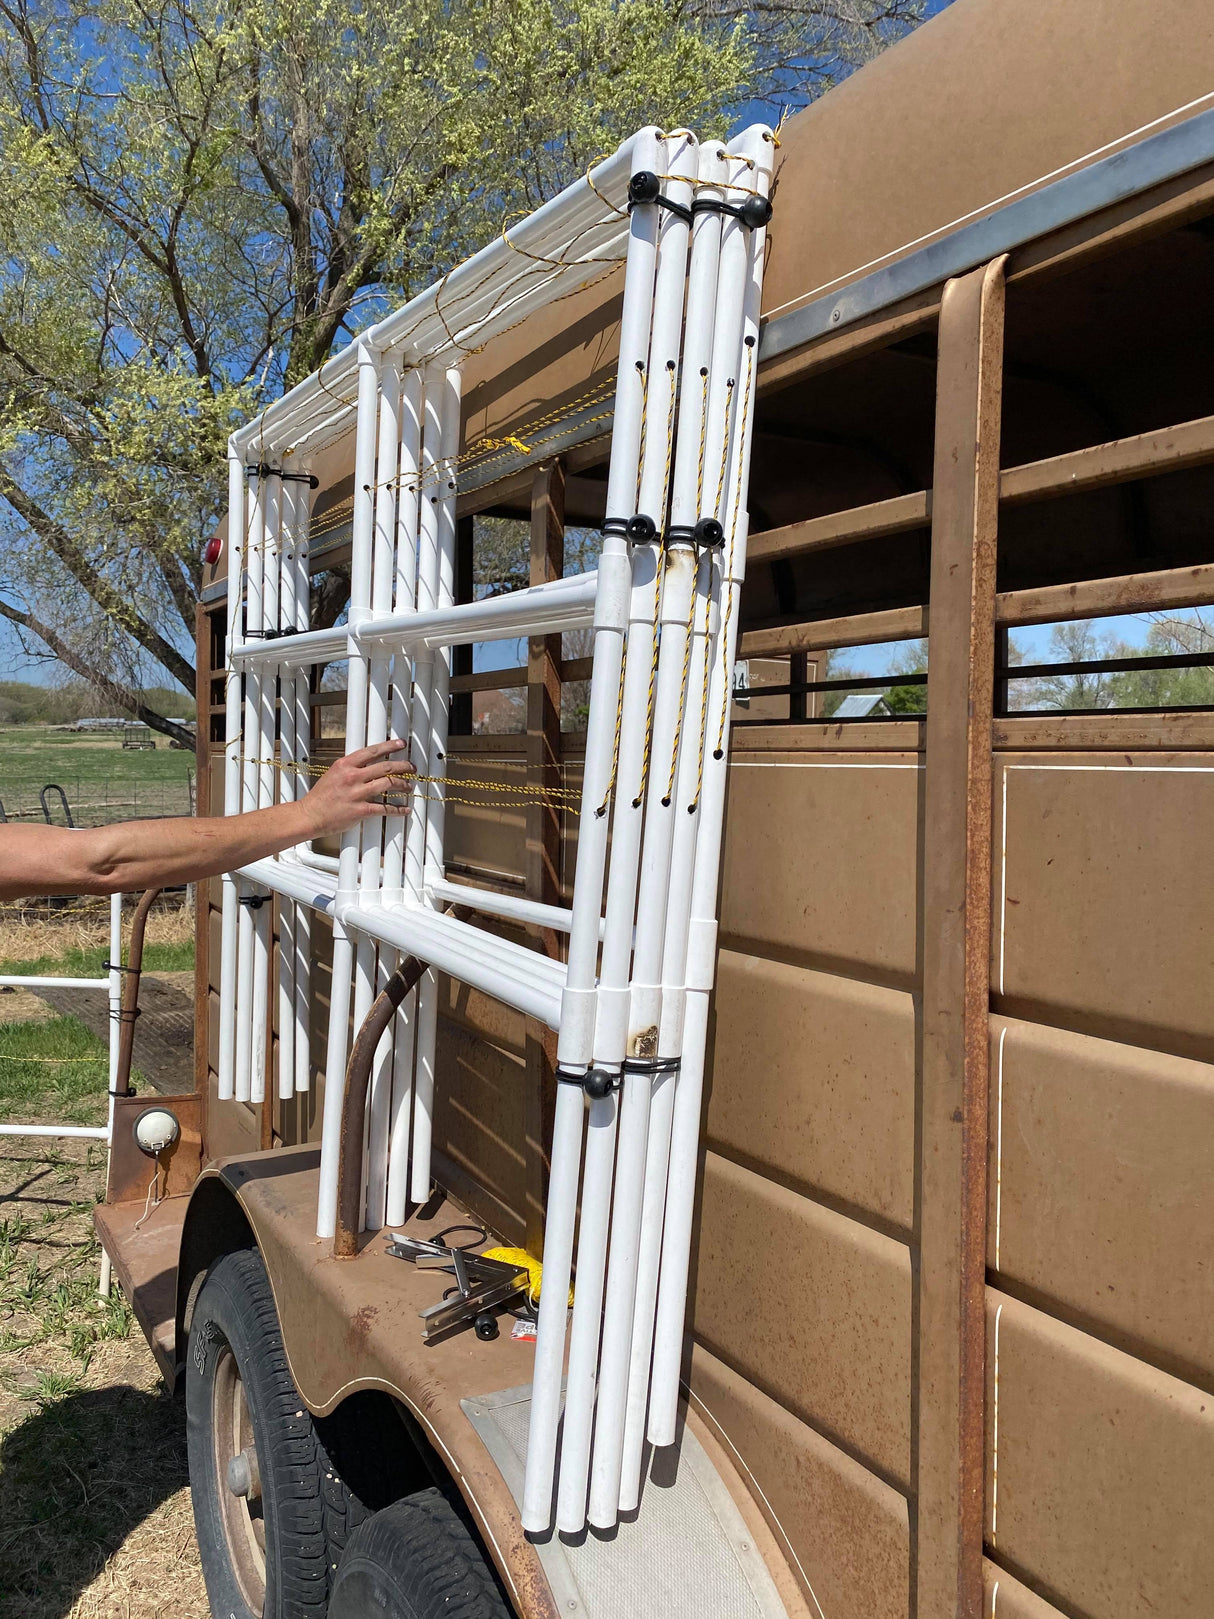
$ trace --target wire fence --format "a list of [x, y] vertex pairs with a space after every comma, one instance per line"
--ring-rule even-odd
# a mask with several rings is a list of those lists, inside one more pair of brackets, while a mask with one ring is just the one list
[[64, 809], [65, 801], [72, 823], [79, 827], [103, 825], [122, 820], [192, 815], [195, 811], [195, 775], [193, 771], [176, 780], [139, 780], [124, 776], [87, 777], [59, 775], [52, 783], [29, 778], [13, 780], [0, 775], [0, 804], [6, 821], [45, 824], [48, 818], [55, 826], [68, 824]]

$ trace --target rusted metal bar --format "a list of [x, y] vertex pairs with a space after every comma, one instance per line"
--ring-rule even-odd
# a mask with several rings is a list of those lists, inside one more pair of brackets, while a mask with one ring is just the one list
[[991, 898], [992, 705], [994, 676], [994, 617], [1005, 261], [998, 260], [947, 285], [940, 320], [931, 570], [932, 648], [928, 686], [923, 887], [923, 997], [917, 1228], [920, 1252], [917, 1305], [919, 1336], [916, 1400], [915, 1585], [922, 1619], [978, 1619], [982, 1609], [985, 1358], [984, 1310]]
[[139, 988], [147, 918], [151, 908], [162, 891], [158, 887], [144, 892], [135, 908], [132, 920], [127, 962], [123, 974], [120, 1014], [120, 1031], [117, 1070], [114, 1084], [115, 1094], [121, 1096], [129, 1095], [134, 1037], [134, 1027], [138, 1017]]
[[1055, 497], [1190, 468], [1214, 460], [1214, 415], [1113, 441], [1005, 470], [1000, 479], [1000, 503], [1014, 506], [1046, 497]]
[[[525, 1102], [526, 1178], [526, 1239], [529, 1252], [542, 1252], [548, 1166], [555, 1105], [556, 1036], [531, 1021], [526, 1030], [527, 1089]], [[562, 641], [560, 635], [533, 638], [528, 642], [527, 689], [527, 785], [532, 788], [553, 789], [561, 786]], [[529, 585], [535, 586], [561, 578], [564, 570], [565, 472], [559, 459], [537, 469], [532, 483]], [[526, 897], [547, 904], [561, 904], [561, 817], [554, 801], [534, 803], [527, 811]], [[559, 954], [562, 941], [547, 929], [541, 934], [541, 948], [551, 957]]]
[[[1006, 469], [1000, 475], [999, 502], [1013, 506], [1183, 470], [1214, 461], [1214, 416], [1210, 416]], [[932, 491], [919, 491], [788, 525], [752, 536], [748, 545], [748, 563], [765, 562], [924, 527], [932, 518]]]
[[[452, 675], [449, 686], [450, 698], [449, 735], [470, 735], [473, 728], [473, 711], [471, 692], [479, 688], [468, 683], [479, 678], [473, 672], [473, 646], [461, 645], [451, 648]], [[456, 602], [471, 602], [474, 597], [474, 517], [468, 516], [459, 519], [456, 528], [455, 596]]]
[[747, 631], [742, 634], [739, 657], [752, 658], [874, 644], [888, 641], [919, 638], [927, 633], [927, 608], [922, 605]]
[[1105, 710], [1097, 714], [1069, 712], [1046, 715], [1014, 715], [996, 721], [993, 732], [994, 747], [1001, 751], [1062, 750], [1070, 751], [1113, 750], [1128, 752], [1160, 750], [1209, 751], [1214, 748], [1214, 711], [1207, 709], [1144, 712]]
[[920, 491], [807, 520], [753, 535], [748, 542], [747, 566], [876, 537], [906, 532], [925, 527], [931, 518], [931, 492]]
[[996, 596], [996, 621], [1001, 624], [1025, 626], [1074, 619], [1204, 605], [1214, 601], [1214, 565], [1206, 564], [1132, 575], [1117, 576], [1062, 585], [1002, 593]]
[[[216, 664], [213, 629], [216, 623], [226, 625], [226, 610], [222, 607], [213, 614], [200, 601], [195, 610], [196, 669], [195, 815], [211, 816], [211, 741], [212, 687]], [[220, 884], [217, 879], [206, 879], [194, 884], [195, 980], [194, 985], [194, 1090], [203, 1100], [202, 1128], [205, 1142], [206, 1100], [208, 1093], [208, 1030], [210, 1011], [210, 922], [212, 885], [218, 902]]]
[[[995, 624], [1009, 628], [1130, 613], [1177, 609], [1214, 603], [1214, 563], [999, 593], [995, 598]], [[912, 606], [747, 631], [741, 637], [740, 656], [751, 658], [873, 644], [920, 637], [929, 634], [929, 614], [926, 606]]]
[[471, 693], [476, 691], [517, 689], [527, 684], [528, 670], [526, 666], [514, 666], [507, 668], [486, 670], [451, 676], [450, 689], [452, 693]]
[[[271, 947], [268, 953], [267, 972], [267, 1014], [265, 1022], [265, 1055], [264, 1059], [265, 1085], [259, 1109], [259, 1150], [268, 1151], [274, 1146], [274, 1109], [277, 1092], [274, 1061], [275, 1015], [277, 1004], [276, 974], [280, 955], [279, 942], [271, 924]], [[277, 914], [278, 900], [268, 901], [273, 904]]]
[[367, 1097], [373, 1060], [379, 1041], [397, 1010], [427, 970], [427, 964], [412, 955], [403, 960], [372, 1005], [352, 1045], [346, 1072], [340, 1138], [336, 1223], [333, 1253], [336, 1258], [356, 1258], [363, 1211], [363, 1163]]

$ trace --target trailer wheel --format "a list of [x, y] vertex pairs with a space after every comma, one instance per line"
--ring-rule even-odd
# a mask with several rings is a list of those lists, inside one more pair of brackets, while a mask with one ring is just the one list
[[510, 1619], [511, 1611], [500, 1593], [494, 1575], [472, 1534], [440, 1491], [431, 1487], [390, 1505], [365, 1521], [353, 1535], [339, 1566], [329, 1607], [329, 1619]]
[[257, 1250], [243, 1250], [223, 1256], [208, 1274], [193, 1312], [186, 1363], [186, 1410], [190, 1477], [199, 1550], [211, 1610], [227, 1619], [299, 1619], [326, 1614], [333, 1561], [325, 1526], [334, 1515], [347, 1524], [359, 1515], [360, 1505], [337, 1477], [290, 1374], [265, 1266]]

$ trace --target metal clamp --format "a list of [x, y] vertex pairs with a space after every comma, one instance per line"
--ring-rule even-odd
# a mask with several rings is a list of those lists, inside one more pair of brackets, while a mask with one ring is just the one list
[[520, 1293], [526, 1294], [530, 1287], [530, 1277], [525, 1269], [440, 1243], [395, 1234], [387, 1249], [389, 1255], [414, 1263], [418, 1269], [444, 1270], [455, 1276], [456, 1292], [419, 1313], [423, 1323], [423, 1341], [429, 1343], [441, 1334], [466, 1321], [472, 1320], [477, 1337], [487, 1341], [498, 1337], [499, 1329], [493, 1310]]

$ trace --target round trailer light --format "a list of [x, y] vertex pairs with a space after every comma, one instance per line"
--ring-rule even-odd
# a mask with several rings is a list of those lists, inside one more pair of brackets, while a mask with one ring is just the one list
[[217, 563], [223, 552], [223, 539], [218, 535], [213, 535], [205, 544], [203, 552], [203, 560], [205, 565], [212, 566]]
[[174, 1143], [180, 1137], [180, 1126], [174, 1114], [166, 1108], [150, 1107], [143, 1110], [135, 1120], [133, 1130], [136, 1142], [142, 1151], [151, 1156], [157, 1156]]

